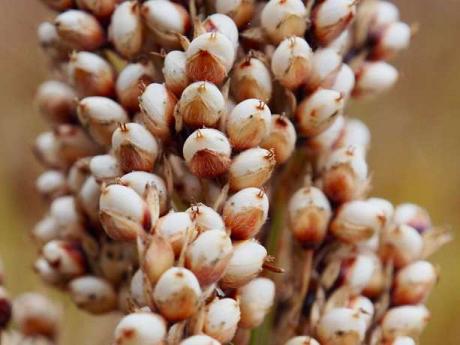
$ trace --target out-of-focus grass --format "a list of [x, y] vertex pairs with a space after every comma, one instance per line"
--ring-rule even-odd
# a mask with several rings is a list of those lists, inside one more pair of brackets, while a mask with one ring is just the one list
[[[388, 94], [376, 100], [352, 105], [349, 114], [363, 119], [370, 127], [372, 134], [370, 164], [373, 172], [374, 194], [389, 198], [395, 202], [413, 201], [429, 208], [436, 223], [452, 227], [454, 234], [460, 233], [460, 161], [459, 157], [460, 143], [460, 96], [458, 82], [460, 78], [460, 50], [458, 46], [460, 2], [453, 0], [436, 1], [420, 0], [416, 1], [396, 1], [401, 9], [402, 17], [412, 23], [419, 22], [421, 29], [410, 49], [395, 61], [401, 71], [401, 77], [398, 86]], [[41, 169], [34, 160], [30, 150], [34, 137], [46, 127], [32, 107], [32, 97], [37, 84], [46, 77], [45, 62], [36, 44], [35, 29], [39, 22], [53, 17], [37, 0], [1, 0], [0, 10], [0, 158], [0, 254], [5, 262], [8, 287], [15, 294], [32, 289], [38, 289], [59, 298], [64, 308], [63, 344], [106, 344], [113, 318], [95, 318], [76, 310], [69, 301], [60, 294], [45, 288], [31, 272], [30, 268], [36, 250], [27, 236], [27, 231], [44, 211], [33, 189], [34, 179]], [[460, 333], [460, 271], [457, 265], [459, 259], [460, 243], [455, 241], [432, 258], [441, 266], [441, 279], [428, 304], [434, 316], [422, 340], [423, 345], [458, 344]]]

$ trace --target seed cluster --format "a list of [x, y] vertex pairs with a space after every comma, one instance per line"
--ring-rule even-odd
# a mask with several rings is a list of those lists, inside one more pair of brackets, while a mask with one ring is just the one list
[[[12, 298], [7, 290], [4, 286], [5, 280], [3, 268], [3, 264], [0, 260], [0, 343], [6, 345], [34, 344], [37, 345], [54, 345], [58, 334], [60, 311], [58, 307], [46, 297], [38, 293], [32, 292], [28, 292]], [[12, 323], [16, 328], [10, 327]]]
[[[399, 19], [398, 8], [384, 0], [329, 0], [317, 1], [283, 0], [195, 1], [43, 0], [58, 13], [54, 21], [40, 24], [38, 38], [49, 61], [51, 79], [39, 86], [36, 104], [52, 128], [37, 138], [34, 151], [47, 170], [37, 179], [37, 188], [49, 204], [49, 211], [31, 232], [42, 249], [34, 267], [44, 281], [69, 293], [79, 307], [95, 315], [119, 310], [127, 314], [114, 330], [114, 345], [171, 345], [248, 344], [250, 330], [261, 325], [271, 308], [277, 313], [272, 325], [275, 344], [352, 345], [370, 341], [374, 344], [412, 344], [423, 329], [429, 314], [423, 304], [436, 279], [437, 272], [425, 258], [447, 239], [446, 233], [433, 227], [425, 210], [411, 203], [395, 207], [385, 199], [368, 197], [370, 182], [366, 157], [371, 135], [365, 124], [344, 114], [348, 99], [376, 96], [396, 83], [398, 71], [386, 61], [408, 45], [413, 30]], [[286, 229], [276, 224], [285, 221]]]

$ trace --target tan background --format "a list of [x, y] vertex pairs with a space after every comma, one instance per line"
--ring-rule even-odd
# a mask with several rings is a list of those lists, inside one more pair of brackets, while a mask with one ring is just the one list
[[[395, 61], [402, 71], [399, 85], [389, 93], [377, 100], [351, 106], [349, 114], [365, 119], [373, 134], [370, 162], [372, 168], [375, 195], [391, 198], [395, 203], [411, 200], [429, 208], [436, 224], [451, 226], [455, 234], [460, 233], [460, 157], [460, 91], [460, 23], [460, 1], [452, 0], [434, 1], [430, 0], [404, 1], [397, 1], [404, 19], [411, 23], [420, 23], [421, 29], [410, 49]], [[46, 290], [29, 270], [35, 251], [25, 233], [44, 210], [33, 189], [34, 178], [41, 170], [32, 157], [30, 148], [35, 136], [44, 128], [44, 124], [34, 110], [31, 103], [35, 88], [46, 76], [44, 60], [37, 46], [35, 31], [39, 22], [52, 16], [35, 0], [0, 0], [0, 252], [6, 266], [8, 287], [15, 293], [37, 288], [57, 296], [61, 295]], [[429, 302], [432, 313], [432, 320], [422, 339], [424, 345], [457, 345], [460, 338], [460, 280], [459, 259], [460, 243], [456, 241], [445, 248], [433, 258], [442, 268], [441, 279]], [[61, 298], [65, 309], [63, 337], [66, 345], [94, 345], [106, 343], [103, 323], [111, 323], [110, 318], [94, 318], [77, 311], [66, 298]]]

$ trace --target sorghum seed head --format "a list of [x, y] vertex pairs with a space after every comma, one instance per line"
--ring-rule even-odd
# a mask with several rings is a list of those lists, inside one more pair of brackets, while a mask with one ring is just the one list
[[231, 233], [232, 238], [238, 240], [248, 239], [255, 236], [260, 230], [267, 219], [269, 207], [269, 201], [267, 196], [264, 191], [258, 188], [253, 188], [252, 187], [243, 189], [236, 193], [227, 200], [224, 206], [223, 213], [223, 217], [226, 227]]
[[59, 145], [56, 136], [52, 131], [47, 131], [49, 132], [44, 132], [38, 135], [35, 141], [34, 148], [35, 154], [40, 162], [47, 167], [54, 168], [62, 167], [64, 164], [59, 156]]
[[140, 97], [142, 93], [142, 89], [141, 85], [145, 84], [147, 85], [151, 83], [156, 75], [152, 65], [147, 63], [132, 63], [127, 65], [122, 69], [117, 78], [115, 87], [116, 89], [117, 96], [121, 105], [131, 112], [135, 112], [139, 110]]
[[66, 166], [69, 166], [79, 159], [97, 154], [101, 152], [102, 148], [94, 142], [80, 126], [66, 124], [62, 124], [54, 129], [58, 147], [58, 153], [60, 157], [64, 162]]
[[90, 161], [89, 166], [90, 171], [92, 175], [98, 183], [115, 181], [114, 180], [118, 177], [122, 175], [121, 169], [116, 158], [109, 154], [101, 155], [93, 156]]
[[134, 243], [130, 243], [115, 241], [106, 241], [100, 245], [100, 251], [98, 263], [103, 276], [111, 282], [117, 284], [126, 278], [131, 270], [133, 265], [137, 260], [137, 251]]
[[38, 259], [34, 262], [33, 269], [36, 274], [47, 284], [59, 286], [61, 283], [65, 282], [65, 277], [52, 267], [47, 260], [42, 257], [38, 257]]
[[42, 249], [42, 255], [55, 270], [66, 277], [71, 278], [82, 275], [86, 272], [87, 268], [86, 258], [82, 249], [78, 242], [61, 240], [52, 240], [45, 245]]
[[270, 132], [262, 141], [260, 145], [263, 148], [274, 151], [275, 157], [277, 164], [281, 164], [287, 161], [294, 151], [297, 138], [297, 136], [295, 128], [291, 121], [286, 117], [281, 115], [273, 115], [271, 118], [271, 128]]
[[383, 334], [383, 338], [386, 340], [392, 340], [400, 336], [408, 336], [417, 339], [425, 327], [430, 317], [430, 314], [427, 308], [423, 305], [409, 305], [405, 306], [394, 307], [389, 309], [384, 316], [381, 322], [381, 326]]
[[126, 316], [120, 321], [115, 329], [114, 335], [115, 337], [115, 344], [120, 345], [141, 345], [145, 344], [154, 345], [159, 345], [163, 344], [167, 333], [167, 328], [166, 321], [158, 314], [146, 312], [136, 312]]
[[42, 22], [37, 29], [37, 34], [39, 42], [47, 58], [49, 58], [51, 62], [55, 63], [66, 60], [70, 52], [70, 48], [63, 43], [58, 34], [55, 25], [51, 23], [47, 22]]
[[327, 159], [327, 154], [331, 152], [335, 148], [337, 143], [340, 139], [345, 127], [346, 120], [342, 114], [338, 114], [333, 122], [329, 127], [319, 134], [309, 139], [308, 144], [311, 149], [320, 157], [324, 157], [324, 159]]
[[155, 284], [163, 273], [173, 266], [175, 258], [174, 250], [169, 241], [160, 235], [155, 234], [151, 239], [146, 250], [144, 258], [143, 267], [144, 272], [151, 283]]
[[308, 137], [314, 136], [319, 134], [331, 126], [336, 116], [342, 112], [344, 107], [344, 97], [339, 91], [320, 88], [302, 101], [299, 105], [296, 112], [296, 117], [298, 128], [301, 134]]
[[267, 105], [263, 101], [255, 99], [247, 99], [236, 105], [227, 118], [226, 129], [232, 147], [238, 150], [247, 149], [259, 145], [264, 138], [269, 134], [271, 127], [271, 112]]
[[349, 257], [342, 260], [339, 279], [339, 283], [348, 287], [353, 295], [359, 295], [368, 284], [372, 277], [378, 263], [377, 257], [372, 253], [360, 253]]
[[320, 345], [318, 341], [313, 338], [309, 336], [296, 336], [287, 341], [284, 345]]
[[110, 16], [119, 2], [118, 0], [76, 0], [78, 7], [85, 10], [90, 12], [97, 17], [102, 18]]
[[34, 227], [32, 231], [32, 236], [34, 240], [38, 242], [38, 244], [43, 245], [52, 240], [57, 239], [60, 235], [59, 227], [55, 219], [48, 215], [39, 221]]
[[228, 265], [233, 252], [232, 243], [229, 237], [225, 232], [217, 230], [210, 230], [202, 233], [188, 246], [186, 254], [186, 267], [190, 269], [195, 275], [202, 286], [207, 286], [218, 281], [223, 275]]
[[267, 254], [267, 250], [257, 241], [253, 239], [241, 241], [234, 244], [234, 250], [226, 271], [221, 281], [221, 286], [232, 288], [236, 288], [245, 284], [258, 275], [262, 269], [263, 264]]
[[375, 234], [381, 231], [386, 222], [386, 216], [379, 207], [377, 207], [374, 203], [363, 200], [354, 200], [341, 205], [336, 214], [334, 219], [331, 224], [331, 232], [340, 240], [349, 243], [356, 243], [370, 239]]
[[82, 187], [77, 196], [77, 204], [80, 211], [87, 215], [89, 219], [96, 227], [99, 223], [99, 201], [101, 192], [101, 188], [99, 184], [96, 180], [94, 176], [89, 176], [86, 180]]
[[212, 230], [220, 230], [225, 231], [225, 225], [223, 220], [220, 214], [210, 207], [200, 203], [190, 207], [190, 208], [186, 210], [190, 215], [195, 224], [197, 231], [201, 233], [202, 232]]
[[263, 321], [265, 317], [268, 313], [274, 302], [275, 294], [275, 284], [269, 278], [256, 278], [237, 289], [237, 294], [240, 304], [241, 318], [239, 326], [243, 328], [253, 328], [259, 326]]
[[45, 22], [41, 22], [37, 28], [37, 35], [40, 45], [45, 49], [51, 46], [57, 45], [59, 40], [59, 37], [57, 33], [56, 28], [52, 23], [44, 21]]
[[234, 0], [230, 1], [226, 0], [216, 0], [215, 3], [216, 12], [225, 14], [232, 18], [235, 23], [238, 27], [242, 27], [250, 21], [253, 15], [254, 11], [254, 0]]
[[383, 240], [383, 246], [381, 249], [381, 255], [386, 260], [391, 260], [396, 268], [401, 268], [421, 258], [423, 247], [423, 238], [416, 229], [408, 225], [403, 224], [392, 227], [385, 232]]
[[163, 316], [170, 321], [178, 321], [186, 319], [193, 315], [197, 310], [201, 293], [200, 285], [195, 275], [190, 271], [184, 268], [174, 267], [166, 271], [159, 279], [154, 289], [153, 296], [155, 304]]
[[358, 43], [361, 43], [368, 38], [369, 35], [379, 31], [383, 27], [399, 20], [399, 10], [395, 4], [385, 1], [377, 1], [373, 2], [361, 3], [358, 7], [356, 24], [357, 22], [357, 29], [356, 31], [357, 35], [356, 39]]
[[339, 55], [344, 56], [350, 48], [353, 42], [353, 36], [352, 36], [350, 28], [347, 28], [336, 38], [330, 42], [327, 46], [327, 48], [329, 48], [334, 49]]
[[332, 215], [331, 207], [326, 197], [321, 190], [315, 187], [304, 187], [295, 192], [289, 201], [288, 210], [289, 224], [294, 237], [305, 247], [315, 247], [321, 244], [327, 234], [328, 225]]
[[355, 72], [356, 82], [353, 92], [353, 97], [363, 97], [374, 96], [387, 90], [395, 84], [398, 78], [398, 71], [391, 65], [382, 61], [376, 62], [366, 62]]
[[226, 136], [218, 130], [205, 128], [197, 130], [190, 135], [185, 142], [183, 148], [183, 154], [186, 162], [192, 173], [199, 177], [215, 177], [224, 173], [228, 170], [231, 162], [230, 158], [231, 152], [231, 146]]
[[364, 320], [366, 324], [366, 329], [368, 329], [372, 324], [375, 310], [373, 302], [369, 298], [362, 296], [354, 296], [349, 299], [346, 304], [346, 307], [350, 308], [354, 310], [361, 315]]
[[322, 175], [322, 189], [331, 201], [340, 204], [360, 197], [364, 194], [368, 181], [368, 169], [363, 150], [360, 146], [349, 146], [335, 150], [327, 159]]
[[[386, 278], [384, 270], [383, 264], [379, 259], [374, 263], [376, 264], [375, 269], [370, 280], [368, 282], [365, 288], [363, 289], [362, 294], [367, 297], [374, 299], [381, 295], [385, 287], [386, 282]], [[377, 248], [372, 250], [375, 252], [378, 248]]]
[[177, 101], [175, 96], [168, 90], [164, 84], [152, 83], [146, 87], [144, 91], [139, 98], [139, 102], [141, 111], [141, 120], [150, 132], [156, 137], [163, 139], [169, 138], [174, 121], [174, 108]]
[[165, 81], [167, 88], [176, 95], [180, 95], [190, 82], [186, 72], [186, 64], [187, 58], [185, 52], [176, 50], [169, 52], [165, 57], [162, 71]]
[[188, 126], [196, 128], [207, 127], [213, 127], [217, 125], [219, 119], [225, 112], [225, 101], [224, 97], [218, 88], [213, 84], [208, 82], [200, 81], [191, 84], [185, 88], [178, 102], [176, 111], [185, 124]]
[[328, 311], [322, 316], [316, 329], [317, 336], [321, 344], [328, 345], [358, 345], [364, 340], [366, 329], [366, 323], [360, 313], [350, 308], [339, 307], [341, 308], [335, 308]]
[[145, 231], [149, 231], [151, 227], [151, 219], [148, 207], [145, 201], [131, 188], [121, 185], [113, 184], [102, 189], [99, 206], [100, 208], [100, 219], [102, 226], [109, 237], [116, 240], [120, 240], [124, 241], [135, 240], [137, 236]]
[[423, 303], [428, 296], [437, 279], [437, 274], [435, 269], [431, 263], [427, 261], [416, 261], [404, 267], [396, 273], [392, 294], [392, 303], [396, 305], [413, 304]]
[[67, 175], [67, 183], [69, 188], [73, 193], [77, 193], [81, 188], [86, 179], [86, 178], [90, 176], [89, 164], [92, 157], [86, 157], [76, 161], [71, 167]]
[[356, 7], [357, 2], [354, 0], [325, 0], [317, 5], [313, 10], [312, 15], [312, 24], [315, 37], [321, 45], [326, 45], [340, 35], [347, 27], [356, 14]]
[[369, 129], [363, 122], [357, 119], [347, 118], [341, 136], [334, 146], [338, 147], [361, 146], [367, 151], [370, 145], [371, 135]]
[[409, 203], [404, 203], [397, 206], [395, 210], [393, 221], [396, 225], [406, 224], [416, 229], [421, 234], [431, 229], [432, 227], [431, 219], [426, 209], [423, 208], [415, 204]]
[[57, 170], [48, 170], [41, 174], [37, 179], [35, 185], [38, 192], [46, 198], [51, 199], [62, 195], [66, 193], [67, 189], [66, 177], [61, 171]]
[[50, 216], [56, 221], [57, 225], [63, 233], [65, 233], [62, 229], [80, 224], [81, 218], [77, 208], [75, 197], [71, 196], [62, 196], [54, 199], [50, 206]]
[[152, 171], [154, 167], [156, 159], [159, 154], [159, 147], [155, 138], [145, 127], [136, 123], [128, 123], [120, 125], [113, 133], [112, 138], [112, 149], [119, 162], [121, 169], [125, 172], [130, 172], [135, 170], [144, 171]]
[[128, 115], [121, 105], [107, 97], [94, 96], [92, 97], [86, 97], [79, 102], [77, 107], [79, 120], [84, 127], [87, 127], [93, 139], [94, 139], [99, 143], [106, 146], [110, 145], [113, 132], [117, 128], [118, 124], [128, 122]]
[[164, 237], [172, 246], [176, 256], [179, 256], [180, 253], [187, 237], [187, 231], [195, 231], [194, 226], [192, 220], [190, 216], [187, 212], [172, 212], [167, 214], [160, 218], [157, 224], [155, 229], [155, 233], [160, 235]]
[[278, 44], [284, 39], [291, 36], [303, 36], [307, 27], [307, 18], [306, 20], [307, 12], [304, 3], [300, 0], [270, 0], [263, 9], [261, 15], [261, 25], [264, 30], [273, 43]]
[[230, 188], [233, 190], [239, 190], [250, 187], [260, 187], [271, 177], [276, 161], [274, 154], [272, 151], [260, 148], [257, 147], [245, 150], [235, 157], [232, 162], [229, 171], [229, 178]]
[[74, 303], [80, 308], [94, 314], [101, 314], [106, 313], [115, 309], [117, 305], [117, 295], [112, 285], [104, 279], [94, 276], [87, 275], [87, 276], [80, 277], [73, 280], [69, 283], [69, 290]]
[[204, 20], [203, 25], [204, 29], [208, 32], [219, 32], [226, 36], [232, 43], [236, 49], [238, 45], [239, 34], [238, 29], [234, 21], [228, 16], [224, 14], [216, 13], [209, 16]]
[[215, 339], [211, 338], [210, 336], [204, 335], [195, 335], [187, 338], [182, 341], [179, 345], [221, 345], [221, 343]]
[[376, 197], [372, 197], [372, 198], [367, 199], [367, 202], [372, 204], [379, 208], [384, 217], [382, 217], [383, 223], [384, 221], [384, 226], [386, 226], [392, 222], [394, 214], [394, 208], [392, 203], [385, 199]]
[[256, 57], [249, 55], [238, 62], [233, 68], [231, 78], [231, 92], [236, 101], [240, 102], [246, 99], [254, 98], [259, 99], [265, 102], [269, 102], [272, 96], [273, 88], [271, 74], [269, 69], [265, 63]]
[[381, 233], [377, 232], [375, 232], [371, 237], [366, 240], [358, 242], [356, 245], [359, 251], [364, 252], [362, 253], [369, 252], [377, 252], [379, 248], [380, 244]]
[[225, 344], [232, 340], [236, 332], [240, 318], [240, 312], [239, 303], [235, 300], [231, 298], [225, 298], [221, 299], [216, 299], [206, 306], [206, 314], [204, 324], [204, 333]]
[[55, 132], [50, 131], [41, 133], [35, 140], [34, 150], [35, 154], [40, 161], [45, 167], [50, 168], [62, 168], [66, 167], [67, 163], [61, 155], [60, 144], [57, 136]]
[[113, 94], [115, 81], [114, 73], [108, 62], [98, 55], [93, 53], [82, 51], [71, 55], [68, 67], [68, 77], [70, 82], [74, 87], [77, 93], [80, 97], [95, 96], [109, 96]]
[[55, 20], [55, 25], [59, 36], [63, 42], [73, 48], [73, 49], [90, 51], [98, 49], [105, 41], [105, 37], [104, 30], [95, 17], [88, 13], [78, 10], [68, 10], [57, 16]]
[[145, 295], [146, 290], [144, 285], [145, 279], [142, 269], [138, 269], [134, 274], [131, 279], [129, 286], [129, 292], [130, 296], [133, 300], [139, 307], [143, 307], [147, 305], [147, 299]]
[[123, 185], [127, 186], [135, 190], [139, 195], [139, 196], [144, 197], [146, 193], [147, 186], [150, 185], [156, 188], [158, 192], [159, 196], [160, 206], [160, 214], [162, 215], [166, 213], [168, 209], [168, 196], [165, 182], [161, 177], [155, 174], [142, 171], [134, 171], [124, 175], [120, 178], [118, 182]]
[[403, 22], [394, 22], [387, 25], [378, 32], [375, 45], [372, 50], [371, 57], [375, 59], [387, 59], [392, 57], [402, 50], [408, 47], [410, 42], [411, 36], [412, 34], [410, 26]]
[[45, 117], [45, 118], [52, 123], [60, 123], [71, 122], [75, 117], [75, 101], [76, 95], [73, 89], [63, 82], [53, 80], [49, 80], [41, 84], [37, 90], [36, 99], [37, 104], [40, 111]]
[[142, 3], [141, 12], [145, 23], [149, 28], [154, 36], [156, 42], [161, 45], [172, 48], [177, 48], [180, 46], [175, 33], [186, 34], [190, 27], [190, 18], [188, 12], [182, 5], [165, 0], [155, 0]]
[[186, 51], [187, 62], [186, 67], [187, 76], [193, 81], [208, 81], [218, 85], [225, 79], [234, 63], [235, 57], [235, 49], [231, 41], [224, 35], [218, 32], [212, 32], [200, 35], [193, 40]]
[[276, 79], [284, 86], [290, 89], [295, 89], [306, 82], [310, 75], [312, 64], [312, 51], [308, 43], [302, 37], [288, 37], [281, 42], [273, 53], [271, 63], [271, 69]]
[[340, 67], [334, 81], [330, 87], [333, 90], [340, 92], [345, 98], [349, 98], [354, 88], [355, 84], [355, 76], [353, 71], [347, 64], [343, 63]]
[[320, 48], [315, 51], [311, 59], [311, 73], [308, 79], [307, 88], [308, 90], [313, 91], [320, 87], [327, 88], [331, 88], [337, 76], [339, 71], [342, 64], [342, 56], [335, 50], [331, 48]]
[[42, 336], [52, 338], [56, 335], [60, 316], [60, 312], [52, 302], [42, 295], [37, 293], [25, 293], [15, 298], [13, 305], [13, 320], [23, 335], [28, 336]]

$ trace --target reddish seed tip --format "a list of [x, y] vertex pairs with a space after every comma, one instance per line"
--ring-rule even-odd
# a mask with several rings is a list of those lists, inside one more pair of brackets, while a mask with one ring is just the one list
[[135, 333], [136, 332], [132, 329], [126, 329], [124, 330], [123, 331], [123, 338], [129, 338], [127, 339], [134, 337]]
[[251, 61], [252, 57], [253, 56], [249, 55], [248, 56], [247, 55], [241, 63], [240, 66], [242, 68], [250, 67], [251, 65]]

